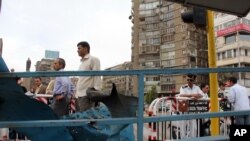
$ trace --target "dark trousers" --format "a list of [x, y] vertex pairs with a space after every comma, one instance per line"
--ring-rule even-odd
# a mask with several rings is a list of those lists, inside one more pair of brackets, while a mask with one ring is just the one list
[[50, 106], [58, 116], [62, 116], [70, 114], [69, 113], [69, 107], [68, 109], [70, 102], [70, 98], [66, 97], [63, 98], [59, 100], [53, 99], [52, 104]]
[[9, 139], [13, 140], [17, 139], [21, 140], [25, 140], [25, 135], [22, 134], [17, 132], [17, 131], [12, 128], [9, 128]]
[[95, 106], [95, 102], [93, 102], [86, 96], [82, 96], [84, 97], [78, 97], [76, 100], [76, 111], [79, 112], [85, 111]]

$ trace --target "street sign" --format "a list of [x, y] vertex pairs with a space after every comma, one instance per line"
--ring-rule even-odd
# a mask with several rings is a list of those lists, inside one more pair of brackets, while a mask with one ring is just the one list
[[190, 100], [189, 103], [189, 112], [208, 112], [209, 110], [209, 101], [205, 100], [197, 100], [199, 101], [195, 100], [197, 101], [193, 100]]
[[224, 13], [235, 15], [239, 17], [244, 17], [249, 13], [250, 9], [250, 1], [248, 0], [167, 0], [170, 1], [183, 4], [185, 6], [193, 6], [202, 7], [211, 10]]

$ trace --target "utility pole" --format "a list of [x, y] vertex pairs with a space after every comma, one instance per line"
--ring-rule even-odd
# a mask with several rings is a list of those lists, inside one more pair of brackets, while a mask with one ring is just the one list
[[[216, 55], [215, 41], [214, 28], [214, 19], [213, 12], [209, 10], [207, 10], [207, 31], [208, 49], [208, 56], [209, 68], [217, 68], [217, 65], [216, 60], [217, 62]], [[217, 73], [211, 73], [209, 74], [210, 82], [210, 96], [211, 112], [218, 112], [219, 110], [218, 91], [218, 77]], [[219, 118], [211, 118], [211, 134], [212, 136], [216, 136], [219, 135]]]
[[[240, 36], [239, 32], [239, 28], [237, 25], [236, 30], [237, 30], [236, 37], [237, 47], [238, 57], [237, 55], [238, 59], [238, 67], [241, 67], [241, 61], [240, 57], [241, 57], [240, 42], [240, 37], [238, 36]], [[241, 79], [241, 72], [238, 72], [238, 78], [239, 76], [238, 80], [239, 78], [239, 83], [242, 84]], [[237, 19], [238, 25], [242, 24], [241, 23], [241, 19], [239, 16]]]

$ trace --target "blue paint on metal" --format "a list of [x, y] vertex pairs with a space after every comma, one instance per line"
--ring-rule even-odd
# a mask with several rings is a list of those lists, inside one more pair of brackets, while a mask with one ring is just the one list
[[[116, 141], [118, 139], [124, 141], [134, 141], [134, 138], [130, 138], [133, 137], [133, 129], [131, 130], [132, 126], [128, 124], [118, 125], [99, 125], [94, 123], [96, 122], [90, 122], [77, 127], [68, 127], [74, 139], [74, 141], [82, 141], [83, 137], [86, 140], [112, 141]], [[101, 106], [95, 107], [90, 109], [85, 112], [80, 112], [69, 115], [68, 115], [61, 118], [65, 120], [68, 119], [104, 119], [112, 118], [110, 113], [107, 107], [103, 104], [99, 105]]]
[[138, 128], [137, 130], [138, 140], [142, 140], [141, 141], [143, 140], [143, 123], [144, 103], [143, 104], [144, 100], [144, 89], [143, 91], [144, 85], [144, 75], [142, 74], [140, 74], [138, 78], [138, 93], [140, 94], [138, 94], [140, 98], [143, 98], [141, 99], [140, 99], [139, 103], [138, 112]]
[[9, 70], [6, 64], [1, 56], [0, 57], [0, 72], [9, 72]]
[[[56, 141], [93, 141], [91, 140], [107, 141], [105, 140], [113, 141], [117, 140], [132, 141], [131, 135], [133, 135], [133, 131], [128, 124], [120, 125], [107, 125], [99, 126], [94, 124], [90, 122], [76, 127], [28, 127], [24, 128], [18, 127], [14, 128], [19, 132], [27, 136], [30, 140], [35, 141], [47, 141], [51, 140]], [[37, 120], [61, 120], [54, 112], [51, 108], [44, 104], [25, 95], [22, 91], [21, 87], [17, 84], [14, 78], [3, 77], [5, 78], [0, 78], [0, 121], [14, 121]], [[111, 118], [111, 114], [106, 106], [102, 105], [101, 106], [93, 108], [85, 112], [77, 113], [67, 116], [66, 116], [61, 119], [94, 119]], [[116, 99], [109, 99], [106, 101], [114, 100], [118, 100], [109, 102], [112, 106], [114, 102], [118, 106], [123, 106], [119, 100], [117, 93], [116, 88], [112, 96], [115, 96]], [[9, 72], [9, 71], [3, 59], [0, 56], [0, 71], [5, 72]], [[120, 115], [114, 112], [113, 115], [117, 115], [118, 118]], [[123, 117], [125, 112], [120, 112]]]
[[54, 71], [26, 72], [22, 72], [6, 73], [0, 72], [0, 76], [3, 77], [17, 77], [15, 76], [24, 77], [38, 77], [36, 76], [47, 77], [66, 76], [101, 76], [99, 75], [105, 76], [109, 76], [128, 75], [138, 75], [142, 74], [147, 75], [151, 75], [170, 74], [186, 74], [188, 71], [188, 73], [199, 74], [218, 73], [231, 72], [250, 72], [250, 67], [239, 67], [237, 68], [200, 68], [180, 69], [159, 69], [139, 70], [112, 70], [92, 71], [64, 71], [62, 72]]
[[[132, 123], [138, 123], [138, 134], [137, 139], [138, 141], [143, 139], [143, 123], [150, 122], [171, 121], [202, 118], [219, 117], [225, 116], [242, 115], [250, 114], [250, 111], [225, 112], [213, 113], [206, 113], [190, 115], [167, 116], [144, 118], [142, 110], [143, 104], [143, 85], [144, 87], [143, 79], [144, 75], [174, 74], [185, 74], [188, 72], [198, 74], [216, 73], [225, 72], [250, 72], [250, 67], [238, 68], [206, 68], [184, 69], [169, 69], [137, 70], [115, 71], [77, 71], [55, 72], [22, 72], [10, 73], [3, 59], [0, 56], [0, 127], [21, 127], [16, 129], [25, 134], [33, 141], [56, 140], [68, 141], [66, 140], [86, 140], [84, 134], [77, 134], [77, 137], [71, 132], [76, 131], [80, 133], [86, 131], [89, 133], [94, 134], [91, 139], [100, 139], [97, 137], [102, 137], [107, 140], [119, 140], [119, 137], [129, 141], [133, 141], [135, 137], [128, 138], [128, 135], [133, 135], [132, 131]], [[119, 75], [136, 75], [139, 77], [138, 84], [139, 99], [138, 110], [138, 118], [108, 118], [102, 115], [98, 115], [96, 111], [93, 111], [94, 119], [89, 116], [89, 120], [78, 119], [76, 120], [67, 120], [71, 118], [67, 116], [66, 120], [60, 119], [49, 109], [44, 105], [33, 100], [25, 96], [20, 92], [20, 88], [15, 84], [14, 77], [27, 77], [42, 76], [46, 77], [65, 76], [89, 76], [92, 75], [97, 76], [101, 75], [105, 76], [108, 75], [112, 76]], [[87, 113], [79, 113], [83, 115]]]
[[[15, 79], [13, 78], [0, 78], [0, 121], [15, 121], [40, 120], [52, 120], [59, 119], [53, 111], [46, 105], [28, 97], [23, 93], [21, 87], [17, 84]], [[65, 127], [29, 127], [25, 128], [16, 128], [17, 131], [24, 134], [30, 139], [33, 141], [43, 141], [47, 140], [64, 141], [73, 141], [73, 139], [69, 132], [69, 130]], [[3, 59], [0, 56], [0, 70], [3, 71], [9, 71]]]

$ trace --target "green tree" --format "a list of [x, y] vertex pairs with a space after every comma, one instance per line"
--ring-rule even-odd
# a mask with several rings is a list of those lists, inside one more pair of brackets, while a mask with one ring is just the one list
[[145, 96], [145, 102], [148, 104], [150, 104], [153, 100], [157, 98], [157, 93], [156, 86], [152, 86], [151, 88], [152, 89], [148, 91]]

